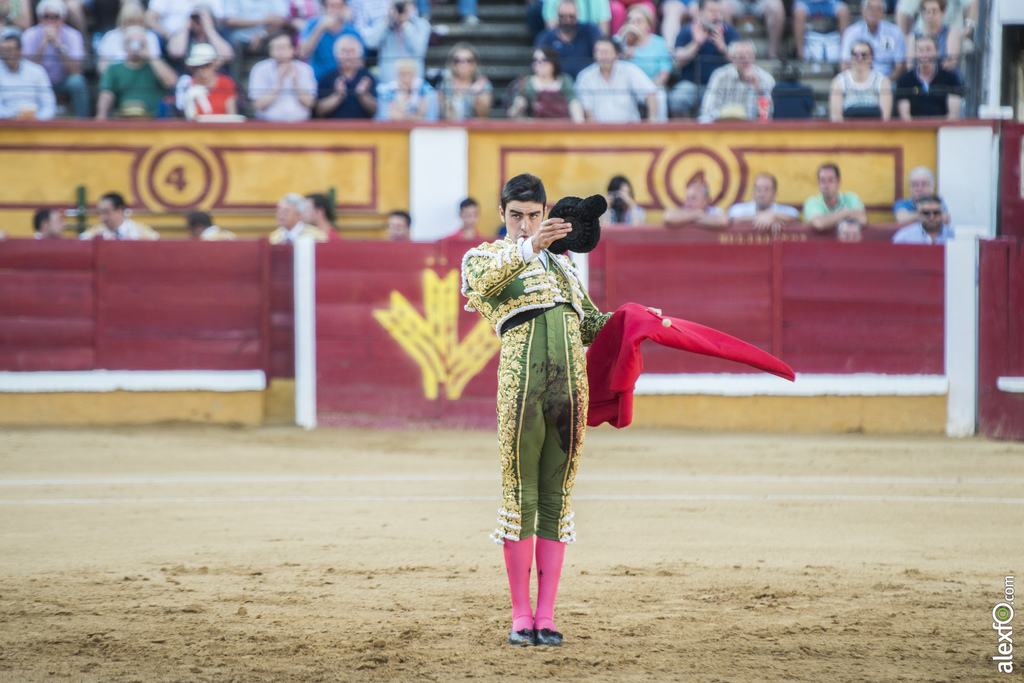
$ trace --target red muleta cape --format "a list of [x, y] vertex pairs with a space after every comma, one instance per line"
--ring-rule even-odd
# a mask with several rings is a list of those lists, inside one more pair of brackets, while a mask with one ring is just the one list
[[[643, 340], [649, 339], [668, 347], [739, 362], [793, 381], [796, 375], [789, 366], [770, 354], [748, 343], [714, 329], [685, 320], [660, 315], [657, 311], [635, 303], [626, 303], [615, 312], [597, 336], [587, 353], [587, 371], [590, 394], [587, 424], [594, 427], [606, 421], [617, 428], [627, 427], [632, 422], [634, 385], [643, 368], [640, 346]], [[663, 321], [671, 321], [667, 327]]]

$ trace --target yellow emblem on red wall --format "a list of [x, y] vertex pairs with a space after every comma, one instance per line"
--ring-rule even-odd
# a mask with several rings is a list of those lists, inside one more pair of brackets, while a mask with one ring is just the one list
[[486, 321], [480, 319], [462, 341], [458, 340], [458, 323], [460, 307], [460, 284], [458, 271], [452, 270], [442, 279], [432, 269], [423, 270], [424, 316], [399, 292], [391, 291], [390, 308], [374, 311], [373, 315], [421, 368], [424, 394], [428, 400], [437, 400], [439, 393], [439, 385], [445, 385], [445, 397], [450, 400], [459, 399], [467, 383], [484, 368], [500, 347], [500, 341]]

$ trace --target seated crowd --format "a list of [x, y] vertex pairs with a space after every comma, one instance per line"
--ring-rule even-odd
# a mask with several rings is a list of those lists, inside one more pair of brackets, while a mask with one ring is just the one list
[[[444, 69], [428, 73], [424, 63], [432, 36], [431, 0], [43, 0], [0, 0], [2, 62], [0, 66], [0, 118], [52, 118], [59, 110], [80, 118], [180, 116], [203, 118], [250, 116], [267, 121], [294, 122], [314, 117], [391, 120], [460, 120], [491, 117], [499, 103], [510, 118], [621, 123], [689, 118], [705, 121], [811, 115], [814, 104], [791, 94], [792, 78], [783, 83], [755, 61], [760, 57], [837, 63], [827, 108], [830, 119], [960, 117], [964, 85], [957, 67], [975, 31], [979, 0], [885, 0], [862, 0], [854, 9], [841, 0], [795, 0], [790, 18], [782, 0], [623, 0], [532, 0], [525, 16], [535, 35], [530, 71], [512, 83], [500, 99], [482, 69], [480, 53], [469, 41], [451, 46]], [[765, 55], [732, 24], [752, 16], [763, 22], [767, 39]], [[465, 24], [478, 24], [476, 0], [459, 0], [458, 10]], [[784, 54], [787, 27], [791, 26], [792, 54]], [[895, 23], [884, 19], [893, 10]]]
[[[739, 230], [776, 235], [792, 226], [846, 242], [861, 241], [869, 221], [864, 203], [855, 192], [843, 191], [839, 166], [826, 162], [817, 169], [818, 194], [806, 198], [801, 209], [777, 202], [778, 179], [765, 171], [754, 176], [751, 200], [733, 204], [727, 211], [715, 205], [707, 183], [695, 180], [686, 189], [683, 206], [665, 208], [661, 217], [664, 229], [696, 228], [718, 233], [736, 225]], [[900, 227], [891, 236], [892, 243], [915, 244], [943, 244], [954, 236], [948, 208], [936, 192], [934, 173], [927, 167], [915, 167], [909, 174], [911, 196], [897, 201], [893, 207], [893, 223]], [[277, 227], [266, 236], [272, 244], [289, 244], [306, 234], [318, 242], [341, 240], [333, 198], [321, 193], [303, 194], [288, 192], [277, 203], [275, 218]], [[79, 234], [81, 240], [159, 240], [159, 232], [132, 219], [132, 213], [121, 193], [111, 192], [103, 195], [95, 207], [99, 222]], [[635, 199], [631, 182], [624, 176], [614, 176], [607, 186], [608, 209], [601, 219], [602, 225], [643, 226], [648, 222], [646, 212]], [[440, 239], [479, 240], [502, 236], [501, 225], [491, 231], [481, 227], [481, 210], [475, 199], [467, 198], [458, 205], [458, 219], [450, 233]], [[186, 216], [184, 226], [190, 238], [203, 241], [235, 240], [235, 234], [218, 226], [207, 212], [193, 211]], [[64, 237], [63, 213], [49, 206], [37, 210], [33, 224], [36, 240]], [[386, 239], [405, 242], [411, 238], [412, 217], [406, 210], [394, 210], [387, 215]]]

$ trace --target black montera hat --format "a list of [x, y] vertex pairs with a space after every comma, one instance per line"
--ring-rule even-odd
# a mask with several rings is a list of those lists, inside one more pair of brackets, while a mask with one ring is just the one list
[[584, 199], [577, 197], [564, 197], [557, 202], [549, 212], [548, 217], [558, 217], [572, 225], [572, 231], [565, 237], [554, 242], [549, 248], [552, 253], [561, 254], [571, 251], [578, 253], [586, 253], [592, 251], [597, 245], [600, 239], [600, 218], [607, 210], [607, 201], [603, 195], [594, 195]]

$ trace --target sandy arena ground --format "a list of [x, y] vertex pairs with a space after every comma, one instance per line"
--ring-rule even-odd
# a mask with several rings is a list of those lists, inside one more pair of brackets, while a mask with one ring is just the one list
[[1024, 444], [908, 437], [743, 435], [607, 429], [591, 430], [576, 489], [578, 543], [568, 549], [556, 619], [567, 639], [562, 649], [505, 646], [510, 620], [501, 550], [487, 538], [497, 515], [499, 487], [495, 435], [485, 432], [406, 432], [167, 426], [154, 428], [11, 430], [0, 433], [0, 681], [412, 681], [416, 680], [781, 681], [1018, 681], [1024, 664], [1024, 616], [1015, 617], [1015, 676], [997, 674], [991, 611], [1004, 594], [1004, 576], [1024, 580]]

